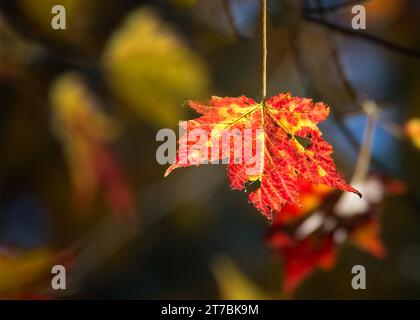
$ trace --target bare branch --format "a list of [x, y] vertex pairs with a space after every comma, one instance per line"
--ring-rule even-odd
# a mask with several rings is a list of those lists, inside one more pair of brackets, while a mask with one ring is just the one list
[[368, 1], [370, 0], [349, 0], [349, 1], [342, 3], [337, 4], [328, 6], [321, 6], [310, 8], [306, 7], [302, 8], [302, 12], [309, 14], [314, 13], [318, 13], [325, 12], [323, 13], [332, 12], [349, 7], [354, 5], [363, 3]]
[[377, 122], [379, 110], [378, 106], [374, 102], [370, 101], [365, 101], [363, 104], [363, 108], [365, 112], [368, 116], [368, 122], [364, 130], [363, 140], [361, 144], [359, 153], [356, 165], [351, 184], [359, 183], [365, 181], [368, 174], [369, 169], [371, 160], [371, 152], [373, 141], [374, 134]]
[[[300, 32], [299, 28], [294, 28], [289, 31], [289, 39], [291, 47], [300, 78], [306, 95], [311, 96], [315, 96], [321, 99], [323, 95], [312, 85], [311, 73], [308, 69], [304, 63], [300, 48], [298, 42]], [[360, 147], [359, 143], [349, 128], [348, 128], [343, 120], [345, 114], [342, 110], [338, 108], [333, 108], [331, 115], [334, 119], [339, 130], [349, 143], [354, 150], [358, 151]]]
[[222, 0], [223, 7], [230, 27], [236, 39], [241, 37], [241, 35], [239, 31], [236, 26], [235, 20], [232, 12], [231, 7], [229, 3], [229, 0]]
[[411, 48], [407, 48], [383, 39], [378, 38], [372, 35], [345, 28], [341, 26], [318, 18], [312, 16], [308, 14], [304, 14], [303, 18], [309, 22], [317, 24], [325, 27], [333, 31], [339, 32], [349, 36], [352, 36], [367, 40], [374, 44], [398, 53], [411, 57], [415, 58], [420, 59], [420, 51], [416, 49]]

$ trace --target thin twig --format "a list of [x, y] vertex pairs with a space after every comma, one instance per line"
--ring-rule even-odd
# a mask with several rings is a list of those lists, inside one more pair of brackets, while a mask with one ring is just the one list
[[303, 14], [303, 18], [309, 22], [315, 23], [322, 26], [329, 28], [330, 30], [342, 33], [346, 35], [352, 36], [367, 40], [377, 45], [398, 53], [403, 54], [407, 56], [415, 58], [420, 59], [420, 51], [412, 48], [407, 48], [383, 39], [378, 38], [372, 35], [352, 30], [330, 22], [329, 21], [321, 20], [317, 18], [307, 14]]
[[[333, 64], [337, 72], [338, 76], [353, 104], [358, 110], [363, 110], [368, 114], [369, 118], [364, 134], [364, 137], [359, 149], [358, 158], [354, 173], [352, 180], [352, 184], [359, 182], [364, 181], [367, 175], [371, 161], [371, 147], [374, 129], [377, 121], [378, 108], [376, 104], [370, 101], [360, 104], [357, 91], [348, 79], [341, 62], [340, 55], [330, 32], [327, 32], [327, 39]], [[325, 14], [321, 11], [319, 14], [321, 20], [325, 22]], [[323, 0], [317, 0], [318, 7], [322, 7], [323, 3]]]
[[[289, 40], [291, 47], [292, 52], [295, 59], [296, 66], [305, 92], [305, 95], [315, 97], [319, 99], [323, 99], [323, 95], [312, 84], [311, 77], [311, 73], [306, 66], [302, 58], [301, 51], [298, 42], [300, 31], [298, 27], [290, 30], [289, 35]], [[359, 150], [360, 146], [357, 140], [351, 131], [346, 125], [342, 119], [345, 115], [343, 111], [335, 107], [332, 111], [331, 115], [334, 119], [336, 123], [337, 127], [343, 135], [348, 141], [355, 151]]]
[[[305, 64], [297, 41], [299, 38], [299, 28], [295, 28], [290, 30], [289, 36], [289, 40], [291, 45], [291, 49], [295, 58], [296, 64], [302, 83], [306, 95], [309, 96], [315, 97], [322, 100], [324, 99], [324, 95], [313, 85], [313, 81], [311, 76], [312, 72]], [[346, 115], [344, 111], [338, 108], [333, 108], [331, 114], [337, 126], [337, 128], [355, 151], [358, 152], [361, 146], [359, 142], [356, 138], [354, 134], [347, 126], [343, 119], [345, 115]], [[388, 170], [387, 166], [377, 159], [372, 156], [372, 163], [377, 167], [383, 170]]]
[[[357, 91], [349, 81], [342, 65], [340, 55], [337, 48], [334, 40], [328, 31], [326, 35], [328, 43], [333, 64], [335, 68], [339, 78], [343, 86], [351, 100], [353, 105], [355, 106], [358, 111], [362, 111], [362, 106], [359, 102]], [[319, 15], [322, 21], [325, 21], [325, 14], [321, 11]], [[322, 7], [324, 1], [320, 0], [317, 0], [317, 4]]]
[[359, 153], [355, 169], [351, 183], [352, 185], [358, 183], [365, 181], [368, 173], [371, 160], [371, 153], [373, 141], [374, 134], [377, 122], [379, 109], [375, 102], [369, 101], [364, 101], [363, 106], [364, 110], [368, 116], [368, 122], [364, 130], [363, 140], [361, 144]]
[[309, 13], [333, 12], [338, 10], [343, 9], [349, 6], [351, 6], [363, 3], [368, 1], [370, 0], [351, 0], [346, 2], [328, 6], [320, 6], [311, 8], [303, 7], [301, 10], [305, 13], [311, 14]]
[[379, 117], [378, 121], [382, 127], [384, 129], [390, 134], [396, 138], [399, 139], [404, 139], [405, 137], [403, 128], [399, 125], [383, 117]]
[[231, 7], [229, 3], [229, 0], [222, 0], [223, 7], [226, 15], [227, 20], [235, 38], [240, 38], [241, 36], [240, 32], [239, 31], [236, 26], [235, 20], [232, 12]]
[[266, 19], [267, 21], [266, 12], [267, 8], [266, 7], [266, 0], [262, 0], [262, 101], [265, 101], [266, 97], [266, 83], [267, 75], [266, 77], [267, 69], [267, 24]]
[[362, 108], [361, 104], [359, 103], [359, 99], [357, 91], [352, 84], [348, 79], [343, 67], [341, 60], [340, 55], [333, 39], [332, 40], [329, 34], [327, 36], [330, 43], [330, 49], [332, 61], [335, 67], [338, 76], [344, 88], [351, 100], [356, 109], [360, 111]]

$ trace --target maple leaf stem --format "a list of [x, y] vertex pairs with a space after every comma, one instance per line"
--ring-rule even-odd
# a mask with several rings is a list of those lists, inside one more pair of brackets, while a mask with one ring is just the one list
[[264, 102], [266, 98], [267, 77], [266, 72], [267, 74], [267, 19], [267, 14], [266, 16], [267, 9], [266, 0], [262, 0], [262, 101]]

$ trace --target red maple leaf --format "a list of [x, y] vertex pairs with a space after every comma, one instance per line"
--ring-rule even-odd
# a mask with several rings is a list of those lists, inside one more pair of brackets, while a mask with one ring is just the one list
[[[325, 270], [329, 270], [335, 266], [337, 255], [340, 245], [334, 237], [334, 232], [317, 232], [303, 239], [297, 239], [283, 228], [272, 230], [268, 236], [269, 244], [284, 261], [284, 292], [287, 296], [291, 296], [299, 285], [307, 278], [318, 268]], [[347, 230], [343, 228], [348, 234], [348, 240], [356, 246], [378, 258], [384, 258], [386, 251], [379, 237], [380, 221], [370, 217], [364, 217], [361, 221]]]
[[284, 292], [287, 296], [291, 296], [299, 285], [318, 268], [328, 270], [334, 267], [338, 251], [344, 243], [351, 244], [377, 258], [383, 258], [386, 254], [386, 249], [380, 238], [381, 224], [380, 216], [382, 203], [385, 196], [401, 194], [404, 190], [404, 186], [401, 182], [382, 175], [371, 175], [358, 185], [360, 189], [364, 194], [364, 198], [360, 202], [352, 197], [347, 198], [348, 194], [337, 193], [331, 188], [311, 185], [303, 181], [299, 181], [301, 192], [301, 200], [305, 207], [298, 207], [288, 204], [283, 208], [281, 215], [277, 215], [270, 227], [266, 240], [276, 255], [282, 258], [284, 263]]
[[320, 184], [360, 194], [357, 190], [346, 184], [337, 171], [331, 156], [333, 149], [322, 137], [321, 131], [316, 126], [329, 115], [329, 108], [323, 103], [313, 103], [311, 99], [294, 97], [287, 93], [282, 93], [264, 102], [258, 103], [244, 96], [235, 98], [227, 97], [214, 97], [207, 103], [189, 102], [190, 107], [202, 115], [198, 118], [182, 123], [186, 132], [179, 140], [180, 147], [175, 162], [166, 170], [165, 177], [176, 168], [209, 163], [216, 163], [223, 158], [228, 165], [228, 172], [231, 188], [248, 192], [249, 201], [270, 220], [273, 214], [279, 212], [286, 203], [300, 206], [299, 196], [300, 190], [298, 182], [299, 179], [315, 184]]
[[303, 280], [310, 276], [318, 266], [324, 270], [329, 270], [335, 265], [336, 259], [336, 249], [331, 234], [321, 237], [314, 237], [308, 238], [298, 241], [292, 238], [284, 232], [278, 231], [271, 236], [270, 241], [272, 245], [284, 259], [284, 283], [283, 287], [285, 295], [290, 297]]

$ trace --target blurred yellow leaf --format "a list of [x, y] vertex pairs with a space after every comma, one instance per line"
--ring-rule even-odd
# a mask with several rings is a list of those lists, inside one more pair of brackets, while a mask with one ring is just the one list
[[101, 111], [101, 107], [94, 96], [90, 92], [81, 76], [75, 72], [70, 72], [62, 75], [54, 80], [51, 86], [50, 93], [50, 100], [54, 118], [57, 124], [56, 129], [59, 130], [61, 135], [76, 134], [82, 135], [88, 139], [97, 139], [105, 141], [112, 141], [118, 128], [116, 123], [108, 116]]
[[416, 118], [415, 118], [408, 120], [405, 126], [405, 130], [406, 134], [411, 140], [414, 145], [418, 148], [420, 149], [420, 119]]
[[219, 288], [220, 298], [226, 300], [259, 300], [274, 299], [270, 295], [266, 293], [248, 278], [242, 272], [230, 258], [223, 256], [214, 260], [212, 264], [212, 270]]
[[38, 249], [22, 253], [13, 251], [9, 254], [0, 253], [0, 294], [16, 292], [20, 290], [29, 290], [28, 286], [33, 285], [42, 278], [50, 274], [51, 269], [54, 264], [54, 257], [52, 252], [47, 249]]
[[132, 192], [117, 156], [109, 145], [115, 136], [116, 125], [112, 119], [103, 112], [101, 106], [94, 95], [90, 91], [80, 74], [75, 73], [68, 73], [59, 77], [53, 82], [50, 92], [50, 99], [55, 131], [60, 140], [65, 151], [72, 179], [74, 192], [74, 201], [77, 211], [88, 211], [93, 203], [94, 197], [102, 191], [109, 204], [114, 211], [121, 214], [133, 213], [134, 207], [134, 201]]
[[163, 23], [151, 9], [139, 9], [128, 16], [119, 30], [114, 33], [106, 47], [103, 59], [103, 63], [109, 77], [109, 84], [115, 95], [139, 116], [155, 125], [162, 126], [172, 126], [180, 120], [182, 110], [181, 105], [185, 100], [202, 97], [206, 91], [208, 83], [206, 70], [199, 56], [185, 46], [178, 38], [174, 30], [169, 26]]

